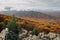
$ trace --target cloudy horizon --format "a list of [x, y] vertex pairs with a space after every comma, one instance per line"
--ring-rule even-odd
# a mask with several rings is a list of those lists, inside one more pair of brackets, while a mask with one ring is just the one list
[[60, 10], [60, 0], [0, 0], [0, 10], [4, 10], [5, 7], [13, 7], [12, 10], [15, 10], [13, 9], [18, 10], [28, 10], [26, 9], [33, 10]]

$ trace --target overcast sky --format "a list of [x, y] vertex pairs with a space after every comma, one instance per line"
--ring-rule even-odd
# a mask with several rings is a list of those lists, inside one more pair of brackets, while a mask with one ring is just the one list
[[60, 0], [0, 0], [0, 10], [4, 10], [4, 7], [13, 7], [13, 9], [20, 10], [28, 10], [26, 9], [35, 10], [60, 10]]

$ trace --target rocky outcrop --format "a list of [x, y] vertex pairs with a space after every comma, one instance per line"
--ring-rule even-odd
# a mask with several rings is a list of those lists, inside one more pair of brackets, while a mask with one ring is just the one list
[[5, 40], [5, 37], [8, 32], [8, 31], [7, 27], [5, 30], [4, 28], [0, 34], [0, 40]]
[[59, 34], [60, 36], [60, 34], [50, 32], [49, 34], [44, 34], [44, 32], [40, 33], [37, 35], [39, 36], [33, 35], [30, 34], [28, 37], [23, 38], [22, 40], [60, 40]]
[[[29, 31], [29, 33], [27, 30], [23, 29], [22, 32], [19, 33], [19, 36], [20, 40], [60, 40], [60, 34], [56, 33], [50, 32], [47, 34], [46, 34], [43, 32], [39, 33], [38, 36], [34, 35], [31, 35], [31, 32], [33, 31]], [[7, 27], [6, 29], [2, 29], [4, 30], [0, 33], [0, 40], [5, 40], [5, 37], [8, 32], [8, 31]]]

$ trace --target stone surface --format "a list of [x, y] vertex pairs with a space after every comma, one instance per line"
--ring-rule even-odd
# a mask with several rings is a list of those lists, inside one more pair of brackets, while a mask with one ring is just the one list
[[[55, 33], [49, 32], [51, 33], [46, 34], [43, 32], [39, 33], [38, 36], [34, 35], [31, 35], [31, 32], [33, 31], [29, 31], [28, 33], [28, 31], [23, 29], [21, 33], [19, 33], [19, 38], [21, 38], [21, 40], [50, 40], [48, 39], [53, 40], [60, 40], [60, 34], [56, 33]], [[8, 32], [8, 31], [7, 27], [6, 29], [2, 29], [4, 30], [0, 33], [0, 40], [3, 40], [1, 39], [5, 40], [5, 37]], [[28, 36], [27, 37], [27, 35], [28, 35]]]
[[5, 40], [5, 37], [8, 32], [8, 31], [7, 27], [5, 30], [4, 28], [0, 34], [0, 40], [3, 40], [1, 39]]

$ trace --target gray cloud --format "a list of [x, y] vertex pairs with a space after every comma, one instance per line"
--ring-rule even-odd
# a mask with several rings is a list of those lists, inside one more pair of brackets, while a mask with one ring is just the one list
[[15, 8], [16, 9], [21, 9], [19, 10], [25, 9], [29, 9], [42, 10], [47, 10], [45, 9], [54, 10], [60, 10], [60, 0], [0, 0], [0, 6], [1, 8], [0, 9], [4, 8], [2, 7], [10, 6]]

